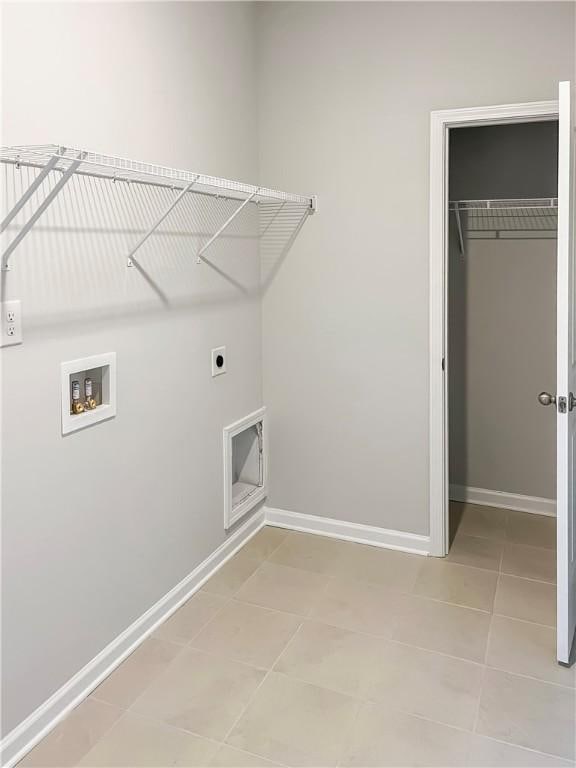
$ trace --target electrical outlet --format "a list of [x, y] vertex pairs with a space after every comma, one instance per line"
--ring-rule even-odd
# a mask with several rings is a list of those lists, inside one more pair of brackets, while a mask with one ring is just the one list
[[219, 347], [212, 350], [211, 354], [212, 364], [212, 376], [214, 377], [226, 373], [226, 364], [227, 360], [226, 353], [226, 347]]
[[22, 321], [21, 304], [20, 300], [4, 301], [0, 305], [0, 347], [22, 344]]

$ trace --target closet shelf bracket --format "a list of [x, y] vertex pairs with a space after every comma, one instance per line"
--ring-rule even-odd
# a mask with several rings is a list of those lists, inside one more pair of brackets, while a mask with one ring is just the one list
[[133, 256], [155, 231], [188, 192], [189, 192], [196, 182], [198, 175], [196, 175], [196, 179], [190, 182], [171, 203], [162, 214], [141, 238], [132, 249], [127, 256], [127, 266], [133, 268], [134, 264]]
[[241, 204], [229, 217], [222, 225], [210, 238], [202, 247], [198, 252], [196, 262], [198, 264], [202, 263], [202, 258], [207, 249], [208, 249], [236, 218], [247, 204], [251, 202], [254, 197], [259, 193], [259, 187], [241, 203]]
[[[52, 189], [36, 209], [4, 251], [2, 255], [2, 271], [9, 270], [9, 259], [12, 253], [43, 213], [50, 205], [68, 182], [81, 163], [87, 152], [79, 151], [76, 157], [62, 173], [61, 177]], [[2, 223], [2, 232], [40, 186], [50, 171], [53, 170], [60, 157], [51, 158], [56, 161], [48, 169], [49, 162], [20, 199], [7, 215]]]
[[458, 202], [454, 203], [454, 208], [457, 226], [458, 232], [460, 251], [461, 255], [463, 256], [465, 252], [465, 248], [463, 234], [461, 218], [460, 213], [460, 208]]

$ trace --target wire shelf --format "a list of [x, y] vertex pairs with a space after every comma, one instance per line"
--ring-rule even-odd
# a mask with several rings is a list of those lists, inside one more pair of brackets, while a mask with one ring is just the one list
[[466, 214], [466, 230], [471, 231], [513, 231], [517, 230], [526, 231], [555, 231], [557, 227], [557, 208], [558, 202], [556, 198], [538, 199], [491, 200], [457, 201], [450, 203], [451, 210]]
[[193, 181], [193, 194], [204, 193], [219, 197], [228, 197], [240, 200], [254, 194], [253, 202], [266, 201], [282, 201], [305, 204], [314, 206], [314, 197], [290, 193], [231, 180], [103, 154], [72, 148], [55, 145], [26, 145], [0, 148], [0, 162], [11, 163], [17, 165], [44, 168], [54, 160], [53, 170], [65, 172], [71, 164], [80, 160], [79, 164], [73, 172], [118, 181], [164, 186], [175, 189], [183, 189]]
[[465, 234], [472, 239], [493, 238], [512, 239], [516, 237], [527, 238], [553, 238], [557, 232], [558, 204], [557, 198], [520, 198], [514, 199], [472, 200], [450, 201], [449, 210], [455, 214], [461, 252], [464, 253], [464, 240]]
[[[144, 230], [127, 254], [129, 267], [133, 265], [132, 257], [159, 228], [168, 217], [172, 219], [178, 210], [186, 209], [185, 199], [214, 199], [215, 205], [230, 204], [230, 208], [213, 233], [201, 246], [196, 255], [199, 264], [205, 252], [226, 231], [249, 204], [263, 210], [263, 220], [267, 218], [266, 207], [271, 206], [275, 209], [292, 208], [307, 214], [315, 213], [316, 198], [236, 181], [88, 151], [56, 145], [30, 145], [0, 148], [0, 162], [15, 169], [26, 169], [35, 175], [28, 187], [15, 199], [1, 224], [0, 231], [18, 229], [16, 236], [12, 238], [2, 255], [2, 268], [7, 269], [10, 256], [72, 178], [100, 179], [103, 184], [100, 195], [110, 193], [110, 183], [126, 189], [143, 190], [154, 188], [169, 195], [168, 205], [158, 209], [151, 218], [149, 228]], [[276, 231], [284, 218], [280, 215], [271, 230]]]

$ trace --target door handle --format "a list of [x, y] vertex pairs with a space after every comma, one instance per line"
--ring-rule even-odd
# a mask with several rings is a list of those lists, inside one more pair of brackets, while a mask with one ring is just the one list
[[555, 405], [556, 403], [556, 396], [552, 395], [547, 392], [541, 392], [538, 396], [538, 400], [540, 404], [544, 406]]
[[569, 411], [572, 411], [576, 406], [576, 398], [572, 392], [570, 392], [569, 395], [568, 399], [568, 403]]

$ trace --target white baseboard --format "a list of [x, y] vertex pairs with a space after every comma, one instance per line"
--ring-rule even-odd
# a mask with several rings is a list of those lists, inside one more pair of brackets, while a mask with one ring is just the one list
[[264, 511], [262, 507], [242, 526], [230, 536], [226, 541], [195, 569], [108, 645], [82, 669], [3, 739], [0, 745], [1, 765], [11, 768], [61, 720], [86, 697], [132, 652], [163, 622], [183, 604], [195, 592], [265, 524]]
[[265, 518], [268, 525], [350, 541], [402, 551], [415, 554], [428, 555], [430, 548], [430, 538], [426, 536], [360, 524], [334, 519], [273, 508], [265, 507]]
[[499, 507], [506, 509], [556, 517], [556, 501], [553, 499], [537, 497], [478, 488], [455, 485], [450, 485], [450, 499], [454, 501], [465, 502], [486, 506]]

